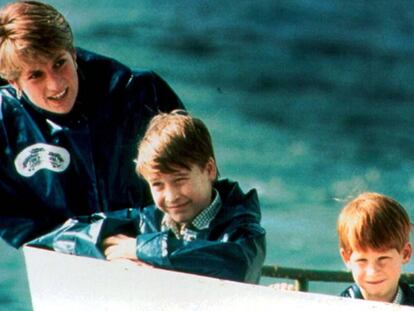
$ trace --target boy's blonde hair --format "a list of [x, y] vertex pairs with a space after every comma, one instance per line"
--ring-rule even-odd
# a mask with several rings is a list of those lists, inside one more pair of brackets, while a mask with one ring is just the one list
[[57, 52], [62, 49], [74, 53], [73, 35], [70, 26], [62, 14], [58, 12], [55, 8], [47, 4], [35, 1], [18, 1], [7, 5], [0, 10], [0, 76], [4, 79], [11, 81], [17, 80], [21, 74], [23, 62], [29, 63], [42, 58], [50, 58]]
[[204, 169], [210, 159], [215, 160], [211, 137], [207, 128], [200, 119], [192, 117], [186, 112], [182, 110], [175, 110], [169, 113], [161, 113], [154, 117], [149, 124], [145, 134], [138, 147], [138, 156], [136, 169], [138, 174], [144, 177], [150, 172], [173, 173], [179, 168], [183, 168], [190, 169], [190, 166], [195, 164]]
[[408, 214], [402, 206], [396, 201], [391, 198], [381, 194], [375, 193], [362, 193], [345, 206], [338, 217], [337, 228], [340, 247], [350, 254], [353, 250], [360, 250], [365, 251], [369, 249], [380, 250], [396, 249], [400, 252], [410, 239], [411, 225]]

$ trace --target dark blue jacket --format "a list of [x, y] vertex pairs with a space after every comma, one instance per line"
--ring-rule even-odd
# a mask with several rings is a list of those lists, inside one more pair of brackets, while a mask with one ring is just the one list
[[[406, 283], [401, 281], [400, 280], [399, 285], [403, 293], [403, 300], [401, 304], [401, 305], [414, 306], [414, 289]], [[345, 297], [357, 299], [364, 299], [361, 292], [359, 288], [356, 284], [353, 284], [350, 286], [341, 293], [340, 296]]]
[[153, 206], [144, 208], [140, 216], [140, 234], [137, 239], [137, 257], [141, 260], [155, 266], [173, 270], [186, 272], [237, 281], [255, 283], [259, 281], [261, 268], [265, 258], [265, 230], [260, 226], [261, 213], [256, 191], [252, 190], [245, 195], [237, 184], [223, 180], [215, 185], [221, 197], [223, 204], [221, 209], [208, 228], [200, 231], [195, 240], [191, 241], [178, 240], [171, 231], [161, 231], [161, 222], [164, 213]]
[[[164, 81], [153, 72], [133, 71], [115, 60], [78, 49], [77, 56], [79, 83], [79, 92], [73, 109], [69, 114], [59, 115], [47, 112], [35, 106], [24, 96], [18, 101], [14, 89], [9, 85], [0, 87], [0, 236], [13, 247], [19, 247], [25, 242], [47, 232], [70, 217], [146, 205], [152, 202], [146, 183], [138, 177], [135, 172], [133, 160], [136, 156], [137, 142], [142, 136], [150, 119], [160, 111], [167, 111], [183, 107], [178, 97]], [[17, 169], [17, 161], [21, 168]]]
[[200, 231], [195, 239], [191, 241], [178, 240], [170, 230], [161, 231], [161, 221], [164, 214], [158, 209], [152, 205], [141, 209], [132, 209], [84, 218], [72, 219], [54, 231], [31, 242], [30, 245], [75, 255], [104, 258], [99, 247], [101, 241], [108, 236], [118, 233], [128, 234], [132, 236], [138, 235], [137, 240], [137, 256], [140, 260], [156, 267], [236, 281], [254, 283], [258, 283], [265, 256], [265, 230], [260, 226], [261, 214], [256, 191], [252, 190], [244, 195], [237, 183], [224, 180], [216, 183], [215, 187], [220, 194], [222, 201], [222, 207], [208, 228]]

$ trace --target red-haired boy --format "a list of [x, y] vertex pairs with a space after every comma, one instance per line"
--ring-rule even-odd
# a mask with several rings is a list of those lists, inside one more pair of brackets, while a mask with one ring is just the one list
[[404, 264], [408, 263], [412, 254], [412, 246], [409, 240], [411, 225], [408, 214], [398, 202], [384, 195], [376, 193], [363, 193], [347, 204], [341, 212], [338, 219], [337, 226], [341, 256], [347, 267], [351, 270], [355, 283], [342, 292], [341, 296], [355, 298], [395, 303], [405, 305], [414, 305], [414, 291], [410, 286], [400, 280], [401, 271]]

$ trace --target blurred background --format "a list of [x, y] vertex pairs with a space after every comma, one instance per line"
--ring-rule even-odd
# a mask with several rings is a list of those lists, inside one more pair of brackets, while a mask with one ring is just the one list
[[[258, 190], [263, 210], [263, 226], [267, 229], [268, 251], [266, 264], [303, 268], [338, 270], [345, 269], [338, 253], [335, 224], [337, 216], [345, 201], [363, 191], [377, 191], [392, 196], [404, 205], [414, 218], [414, 139], [412, 133], [414, 87], [412, 80], [414, 69], [414, 3], [410, 0], [270, 0], [148, 1], [95, 0], [91, 1], [55, 0], [47, 2], [58, 8], [67, 18], [73, 27], [77, 45], [114, 58], [132, 67], [154, 70], [166, 80], [181, 98], [190, 112], [204, 120], [211, 130], [221, 176], [239, 181], [245, 192], [253, 187]], [[0, 242], [0, 304], [10, 310], [30, 310], [30, 300], [22, 253]], [[330, 284], [310, 283], [310, 291], [332, 294], [342, 291], [347, 284]], [[407, 264], [406, 271], [413, 272], [414, 263]], [[263, 279], [262, 284], [268, 284], [271, 280]], [[9, 1], [0, 0], [1, 6]]]

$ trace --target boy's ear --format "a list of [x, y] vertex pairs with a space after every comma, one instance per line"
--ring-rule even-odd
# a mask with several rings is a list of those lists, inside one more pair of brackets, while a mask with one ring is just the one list
[[345, 265], [346, 265], [349, 269], [348, 264], [349, 266], [350, 256], [349, 252], [345, 251], [345, 249], [344, 248], [340, 248], [340, 254], [343, 261]]
[[402, 251], [402, 255], [403, 263], [405, 264], [409, 262], [411, 258], [412, 254], [412, 247], [411, 243], [407, 242]]
[[212, 182], [216, 180], [217, 176], [217, 169], [215, 161], [212, 157], [210, 157], [205, 167], [206, 171], [207, 170], [209, 178]]
[[77, 70], [77, 58], [76, 49], [72, 51], [71, 54], [71, 55], [73, 59], [74, 65], [75, 63], [75, 67]]

